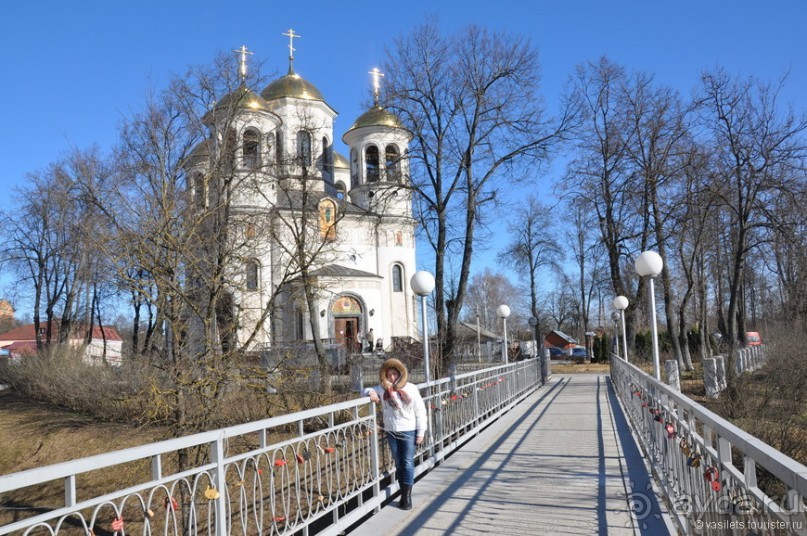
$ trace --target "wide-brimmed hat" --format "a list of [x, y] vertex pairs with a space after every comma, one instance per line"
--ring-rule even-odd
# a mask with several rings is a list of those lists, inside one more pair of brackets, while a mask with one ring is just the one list
[[380, 383], [384, 389], [388, 389], [392, 386], [386, 378], [386, 374], [389, 369], [394, 369], [398, 371], [400, 378], [395, 387], [399, 389], [403, 388], [406, 384], [408, 380], [408, 372], [406, 366], [399, 360], [394, 358], [390, 358], [385, 360], [380, 369], [379, 374]]

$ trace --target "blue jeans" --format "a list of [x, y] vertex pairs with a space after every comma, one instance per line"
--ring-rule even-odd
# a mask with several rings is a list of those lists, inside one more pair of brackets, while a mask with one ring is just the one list
[[387, 440], [396, 468], [396, 474], [399, 484], [412, 486], [414, 483], [414, 462], [416, 431], [395, 432], [387, 431]]

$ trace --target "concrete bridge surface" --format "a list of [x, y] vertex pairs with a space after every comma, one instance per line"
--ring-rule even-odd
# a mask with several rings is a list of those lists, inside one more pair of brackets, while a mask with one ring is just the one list
[[662, 535], [671, 533], [672, 527], [663, 504], [657, 499], [641, 452], [635, 442], [607, 375], [583, 374], [555, 377], [417, 482], [413, 490], [414, 509], [407, 512], [397, 509], [397, 498], [352, 532], [353, 535], [473, 535], [483, 533], [527, 536], [543, 534], [618, 535]]

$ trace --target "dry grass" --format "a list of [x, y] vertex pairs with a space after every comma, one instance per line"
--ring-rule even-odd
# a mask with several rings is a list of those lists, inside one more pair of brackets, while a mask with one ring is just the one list
[[610, 367], [608, 363], [590, 363], [568, 364], [560, 364], [552, 363], [551, 370], [553, 374], [564, 374], [589, 373], [608, 374], [610, 371]]
[[0, 391], [0, 474], [5, 474], [43, 466], [161, 440], [168, 438], [169, 430], [157, 427], [142, 427], [131, 425], [101, 422], [95, 419], [21, 398], [8, 391]]

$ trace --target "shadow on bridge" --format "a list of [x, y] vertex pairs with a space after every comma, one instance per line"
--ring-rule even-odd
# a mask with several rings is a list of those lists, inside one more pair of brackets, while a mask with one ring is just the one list
[[651, 486], [651, 480], [608, 377], [603, 375], [575, 375], [555, 378], [473, 439], [415, 484], [413, 495], [415, 508], [407, 513], [398, 509], [396, 499], [350, 534], [389, 534], [410, 535], [495, 533], [525, 535], [540, 534], [669, 534], [666, 516]]

